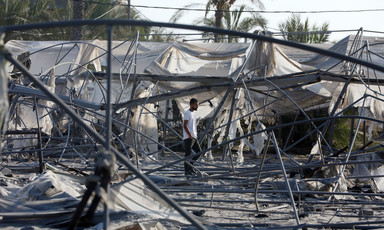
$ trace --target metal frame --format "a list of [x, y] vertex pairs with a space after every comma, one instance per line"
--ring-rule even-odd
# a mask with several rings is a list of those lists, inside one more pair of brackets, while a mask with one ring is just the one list
[[[112, 27], [117, 25], [132, 26], [154, 26], [195, 30], [242, 37], [289, 46], [325, 55], [349, 62], [354, 63], [351, 69], [351, 73], [345, 81], [344, 87], [329, 117], [317, 118], [310, 118], [302, 108], [291, 99], [288, 92], [277, 85], [272, 77], [259, 80], [269, 87], [269, 91], [265, 95], [270, 96], [270, 91], [280, 92], [281, 96], [275, 98], [275, 102], [282, 98], [288, 98], [296, 105], [298, 109], [307, 119], [269, 127], [229, 140], [225, 139], [222, 143], [190, 156], [182, 158], [143, 173], [130, 160], [111, 145], [111, 140], [113, 139], [112, 124], [115, 120], [113, 110], [123, 106], [129, 108], [134, 105], [141, 104], [144, 108], [143, 104], [160, 100], [163, 95], [148, 97], [144, 100], [133, 100], [126, 103], [112, 104], [111, 99], [111, 94], [107, 93], [105, 105], [99, 107], [106, 110], [105, 123], [105, 136], [100, 135], [92, 128], [60, 97], [50, 92], [44, 84], [36, 77], [29, 73], [25, 67], [8, 53], [2, 53], [5, 57], [37, 86], [44, 95], [38, 95], [54, 102], [63, 110], [97, 143], [103, 145], [105, 149], [105, 154], [114, 154], [118, 161], [134, 173], [136, 177], [132, 177], [127, 181], [139, 178], [143, 181], [165, 201], [169, 204], [194, 225], [198, 230], [207, 228], [171, 198], [167, 193], [182, 192], [212, 192], [212, 201], [214, 192], [230, 192], [241, 193], [242, 191], [217, 188], [210, 189], [202, 187], [197, 189], [184, 188], [180, 190], [166, 188], [172, 184], [170, 182], [161, 188], [148, 178], [149, 175], [170, 167], [179, 168], [177, 164], [193, 157], [221, 147], [225, 148], [230, 143], [261, 133], [267, 133], [276, 151], [280, 167], [262, 168], [269, 159], [265, 160], [266, 149], [264, 153], [262, 163], [259, 169], [248, 170], [239, 168], [230, 170], [226, 167], [213, 165], [215, 170], [222, 170], [221, 172], [204, 178], [196, 178], [189, 181], [198, 181], [232, 177], [243, 178], [241, 183], [257, 178], [255, 190], [243, 192], [254, 193], [257, 212], [262, 212], [258, 205], [261, 201], [257, 199], [257, 193], [289, 193], [294, 214], [297, 224], [292, 228], [315, 226], [317, 225], [301, 224], [296, 207], [297, 202], [293, 198], [293, 194], [327, 194], [330, 199], [335, 195], [375, 196], [382, 197], [382, 194], [368, 194], [344, 193], [337, 192], [338, 180], [344, 172], [347, 165], [359, 164], [364, 162], [349, 161], [350, 157], [358, 152], [352, 150], [359, 128], [361, 121], [371, 121], [383, 124], [384, 122], [373, 118], [365, 117], [361, 114], [357, 116], [341, 116], [342, 112], [351, 107], [351, 105], [336, 114], [336, 109], [345, 93], [349, 83], [353, 81], [352, 76], [358, 64], [384, 73], [384, 66], [379, 65], [359, 59], [362, 53], [362, 29], [358, 34], [356, 42], [354, 42], [350, 51], [350, 56], [347, 56], [306, 45], [290, 42], [256, 34], [252, 34], [198, 26], [154, 22], [122, 20], [86, 20], [82, 21], [75, 21], [44, 23], [0, 27], [0, 34], [15, 30], [25, 30], [41, 28], [90, 25], [106, 25], [108, 37], [107, 60], [107, 85], [106, 92], [111, 92], [111, 81], [113, 76], [111, 71], [112, 55]], [[283, 127], [292, 127], [308, 123], [315, 128], [303, 138], [307, 137], [317, 131], [330, 153], [330, 157], [335, 155], [332, 147], [322, 135], [328, 129], [330, 122], [338, 119], [358, 119], [357, 129], [351, 131], [353, 135], [344, 162], [331, 163], [336, 159], [330, 158], [327, 161], [311, 163], [305, 165], [285, 166], [280, 152], [290, 157], [286, 152], [297, 144], [286, 145], [281, 149], [273, 131]], [[287, 170], [320, 167], [333, 165], [343, 167], [336, 179], [332, 192], [308, 191], [292, 191], [286, 174]], [[248, 93], [247, 83], [252, 84], [252, 79], [249, 83], [243, 80], [240, 74], [233, 82], [224, 83], [219, 86], [227, 89], [226, 93], [199, 139], [201, 143], [207, 134], [212, 131], [211, 127], [225, 101], [232, 91], [238, 87], [244, 87]], [[258, 189], [261, 173], [279, 173], [283, 174], [288, 190], [268, 190]], [[304, 82], [309, 83], [316, 79], [323, 77], [327, 73], [320, 73], [312, 76]], [[105, 201], [104, 212], [105, 210], [104, 227], [108, 228], [108, 207]], [[131, 127], [125, 122], [124, 127], [145, 138], [150, 138]], [[382, 223], [382, 221], [350, 223], [346, 226], [365, 225], [372, 223]], [[267, 101], [263, 107], [255, 109], [251, 101], [253, 111], [245, 116], [250, 116], [267, 107]], [[354, 103], [363, 100], [363, 105], [368, 97], [382, 100], [379, 98], [367, 94]], [[231, 115], [226, 124], [226, 137], [229, 127], [233, 121]], [[156, 144], [173, 153], [168, 146], [157, 142]], [[384, 83], [378, 80], [375, 71], [375, 80], [378, 85]], [[74, 106], [78, 106], [76, 102], [68, 98], [69, 102]], [[370, 56], [369, 44], [365, 44], [366, 51]], [[168, 95], [167, 99], [173, 98], [181, 94]], [[199, 92], [205, 88], [201, 87], [196, 89], [193, 93]], [[35, 96], [35, 106], [37, 106], [35, 91], [30, 93]], [[361, 83], [369, 87], [364, 81], [360, 76]], [[313, 122], [324, 122], [317, 126]], [[133, 57], [130, 62], [130, 66], [135, 61]], [[137, 49], [137, 44], [134, 49], [134, 57]], [[210, 165], [207, 163], [198, 162], [203, 165]], [[104, 189], [108, 194], [108, 185]], [[79, 208], [79, 213], [81, 214], [83, 208]], [[128, 76], [131, 69], [127, 68]], [[232, 106], [230, 114], [234, 111]], [[166, 124], [166, 128], [172, 128]], [[291, 157], [292, 162], [296, 160]], [[376, 92], [381, 96], [381, 92]], [[40, 146], [39, 151], [43, 151]], [[140, 160], [136, 159], [136, 164]], [[76, 222], [72, 227], [76, 227]], [[74, 219], [81, 217], [75, 216]]]

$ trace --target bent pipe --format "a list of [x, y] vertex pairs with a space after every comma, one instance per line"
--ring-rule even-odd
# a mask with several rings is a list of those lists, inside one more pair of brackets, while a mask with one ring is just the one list
[[[102, 144], [106, 142], [105, 137], [102, 136], [85, 123], [82, 118], [77, 115], [66, 103], [55, 94], [50, 92], [48, 88], [37, 78], [30, 73], [28, 71], [26, 67], [18, 61], [14, 59], [10, 53], [3, 52], [2, 55], [16, 67], [26, 76], [32, 81], [41, 89], [41, 91], [49, 97], [60, 107], [76, 122], [90, 135], [99, 143]], [[150, 179], [146, 175], [142, 173], [122, 154], [112, 146], [110, 146], [110, 149], [119, 161], [122, 163], [130, 170], [139, 178], [143, 180], [147, 185], [151, 189], [155, 192], [165, 201], [170, 205], [184, 217], [193, 225], [199, 229], [207, 229], [190, 214], [179, 205], [165, 193]]]
[[207, 152], [223, 146], [236, 141], [261, 133], [271, 131], [275, 129], [292, 126], [293, 125], [298, 125], [307, 123], [312, 122], [332, 120], [345, 118], [354, 119], [361, 119], [369, 121], [373, 121], [379, 123], [384, 123], [384, 121], [368, 117], [359, 116], [355, 115], [347, 115], [343, 116], [335, 116], [327, 117], [313, 118], [309, 120], [303, 120], [287, 123], [282, 124], [280, 125], [268, 127], [264, 129], [255, 131], [233, 139], [226, 141], [225, 141], [220, 144], [213, 146], [210, 148], [205, 149], [198, 153], [192, 154], [186, 157], [184, 157], [162, 166], [151, 170], [149, 170], [144, 174], [148, 175], [152, 173], [171, 166], [183, 161], [192, 159], [193, 157], [202, 155], [203, 154]]

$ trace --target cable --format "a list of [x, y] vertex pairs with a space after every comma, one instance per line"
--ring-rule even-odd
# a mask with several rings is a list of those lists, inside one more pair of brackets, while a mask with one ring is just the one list
[[[360, 10], [322, 10], [302, 11], [281, 10], [274, 10], [270, 11], [266, 10], [245, 10], [241, 12], [254, 13], [296, 13], [300, 14], [309, 13], [354, 13], [367, 12], [371, 12], [384, 11], [384, 9], [362, 9]], [[135, 5], [136, 8], [152, 8], [156, 9], [175, 10], [198, 11], [202, 11], [205, 12], [209, 11], [211, 12], [215, 12], [216, 10], [199, 9], [197, 8], [194, 9], [188, 8], [168, 7], [154, 6]], [[235, 10], [220, 10], [223, 12], [233, 12], [237, 10]]]
[[137, 12], [138, 13], [144, 17], [147, 21], [153, 21], [150, 19], [140, 11], [135, 8], [135, 7], [131, 5], [130, 7], [135, 9]]
[[[314, 13], [351, 13], [372, 12], [379, 12], [384, 11], [384, 9], [360, 9], [356, 10], [311, 10], [303, 11], [281, 10], [245, 10], [241, 12], [254, 13], [295, 13], [299, 14]], [[214, 12], [217, 10], [209, 10], [201, 8], [192, 8], [176, 7], [158, 6], [136, 5], [132, 5], [131, 3], [130, 7], [141, 8], [159, 9], [168, 10], [180, 10], [191, 11]], [[103, 5], [117, 5], [116, 3], [103, 3], [95, 1], [90, 1], [86, 0], [85, 2]], [[237, 10], [235, 10], [220, 10], [223, 12], [233, 12]], [[122, 6], [128, 6], [128, 4], [119, 3], [118, 5]]]

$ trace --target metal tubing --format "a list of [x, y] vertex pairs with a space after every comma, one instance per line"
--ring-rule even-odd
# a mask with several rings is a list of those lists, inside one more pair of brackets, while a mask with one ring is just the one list
[[[137, 127], [138, 133], [142, 133], [140, 131], [140, 125], [141, 117], [143, 113], [144, 107], [146, 106], [147, 102], [148, 99], [153, 92], [156, 87], [157, 87], [158, 83], [158, 80], [153, 86], [148, 95], [146, 98], [145, 102], [141, 105], [141, 108], [140, 113], [138, 118]], [[145, 151], [145, 150], [142, 145], [141, 139], [138, 134], [137, 137], [137, 141], [140, 147], [142, 152], [146, 155], [147, 155]], [[138, 168], [139, 168], [138, 153], [140, 152], [136, 152], [136, 163]]]
[[255, 47], [256, 41], [253, 41], [250, 51], [245, 58], [245, 61], [244, 61], [238, 74], [232, 83], [231, 83], [222, 99], [216, 109], [212, 117], [208, 123], [205, 129], [198, 142], [201, 144], [205, 137], [208, 133], [213, 123], [221, 109], [229, 94], [235, 87], [238, 83], [238, 82], [242, 80], [242, 77], [247, 76], [245, 75], [241, 77], [242, 74], [247, 62], [248, 62], [250, 56], [254, 47]]
[[[260, 171], [257, 176], [256, 182], [255, 183], [254, 200], [256, 206], [256, 210], [259, 211], [259, 208], [257, 198], [258, 187], [261, 176], [262, 171]], [[262, 160], [260, 166], [260, 170], [262, 170], [264, 165], [265, 160], [267, 152], [268, 152], [268, 147], [270, 143], [271, 139], [271, 132], [268, 133], [268, 138], [267, 143], [264, 147], [263, 155]]]
[[198, 142], [200, 145], [203, 141], [205, 137], [208, 133], [209, 132], [211, 127], [213, 123], [220, 111], [226, 100], [229, 95], [229, 93], [233, 90], [237, 83], [238, 82], [233, 82], [228, 88], [225, 94], [216, 108], [213, 115], [209, 121], [204, 131], [201, 135], [198, 141]]
[[39, 160], [39, 172], [41, 175], [44, 171], [43, 159], [42, 144], [41, 132], [39, 118], [38, 112], [37, 101], [36, 97], [34, 97], [35, 114], [36, 116], [37, 128], [38, 144], [37, 144]]
[[[44, 151], [48, 151], [61, 150], [66, 149], [83, 148], [88, 148], [96, 146], [94, 145], [78, 145], [76, 146], [70, 146], [56, 147], [48, 148], [44, 148]], [[26, 153], [33, 152], [37, 151], [32, 149], [30, 150], [13, 151], [2, 152], [2, 154], [20, 153]], [[33, 139], [35, 139], [34, 137]]]
[[[65, 147], [68, 146], [71, 133], [71, 119], [69, 119], [67, 126], [68, 127], [67, 130], [67, 136], [65, 144]], [[58, 161], [59, 162], [60, 162], [65, 152], [66, 148], [63, 148], [61, 155]]]
[[[229, 200], [221, 199], [210, 199], [206, 198], [206, 199], [181, 198], [175, 197], [174, 200], [178, 202], [182, 202], [201, 203], [203, 202], [207, 203], [213, 201], [211, 202], [224, 203], [254, 203], [254, 200], [250, 199], [251, 200], [237, 199], [227, 199]], [[366, 205], [379, 206], [384, 205], [384, 202], [377, 202], [377, 200], [375, 200], [375, 201], [332, 201], [331, 205], [344, 205], [348, 202], [348, 204], [357, 205]], [[259, 201], [259, 203], [268, 204], [290, 204], [290, 201], [278, 200], [271, 198], [271, 200], [268, 200], [264, 199]], [[306, 200], [305, 203], [313, 205], [314, 204], [330, 205], [330, 203], [329, 202], [325, 200], [321, 200], [317, 201]]]
[[[318, 129], [322, 128], [323, 126], [323, 132], [325, 132], [329, 123], [329, 122], [333, 121], [338, 118], [341, 118], [341, 116], [338, 116], [341, 114], [349, 108], [351, 108], [353, 105], [358, 103], [359, 101], [364, 99], [368, 95], [364, 95], [364, 96], [360, 98], [348, 106], [338, 113], [332, 116], [329, 116], [328, 119], [325, 120], [325, 122], [318, 126]], [[303, 140], [318, 130], [315, 129], [309, 132], [303, 137], [302, 137], [294, 143], [282, 150], [287, 151], [292, 148]]]
[[297, 224], [299, 227], [300, 223], [299, 217], [297, 212], [295, 203], [293, 195], [289, 181], [287, 176], [286, 171], [282, 158], [281, 159], [280, 149], [278, 146], [277, 141], [275, 137], [274, 132], [271, 132], [272, 140], [273, 145], [274, 145], [277, 156], [280, 162], [280, 164], [283, 176], [284, 176], [284, 180], [285, 180], [288, 191], [288, 193], [290, 197], [291, 203]]
[[[288, 135], [285, 143], [283, 148], [284, 150], [287, 146], [289, 141], [290, 140], [295, 126], [293, 125], [292, 125]], [[297, 121], [297, 119], [300, 113], [299, 111], [296, 113], [296, 117], [295, 115], [294, 121]]]
[[[112, 35], [113, 25], [107, 25], [107, 35], [108, 39], [107, 44], [107, 87], [106, 94], [107, 92], [106, 111], [106, 129], [105, 146], [106, 152], [109, 153], [111, 148], [112, 128], [112, 113], [113, 115], [111, 102], [112, 92]], [[101, 180], [102, 186], [105, 190], [106, 194], [106, 200], [103, 201], [104, 210], [103, 217], [103, 230], [107, 230], [109, 225], [109, 209], [108, 205], [109, 201], [109, 188], [110, 178], [107, 178], [106, 181]]]
[[107, 44], [107, 89], [106, 114], [105, 120], [106, 128], [105, 126], [106, 131], [105, 144], [104, 144], [106, 151], [110, 151], [110, 143], [112, 135], [111, 136], [112, 124], [112, 115], [111, 117], [112, 111], [111, 101], [112, 93], [112, 86], [111, 88], [112, 82], [112, 33], [112, 29], [113, 29], [111, 25], [108, 25], [107, 28], [108, 39]]
[[[345, 162], [346, 163], [347, 163], [350, 157], [352, 150], [354, 144], [359, 130], [359, 127], [361, 123], [362, 119], [360, 118], [359, 117], [357, 124], [356, 130], [355, 130], [353, 138], [350, 141], [349, 146], [350, 146], [348, 151], [346, 155]], [[340, 178], [343, 174], [345, 170], [346, 166], [347, 165], [343, 165], [339, 173], [336, 178], [336, 182], [334, 188], [333, 186], [333, 191], [336, 191], [340, 183]], [[363, 104], [362, 108], [360, 112], [360, 117], [363, 113], [365, 104], [366, 101], [364, 97]], [[328, 199], [330, 200], [332, 196]]]
[[278, 128], [283, 127], [288, 127], [294, 125], [292, 124], [298, 125], [303, 124], [309, 122], [314, 122], [318, 121], [338, 119], [345, 118], [360, 118], [380, 123], [384, 123], [384, 121], [383, 121], [368, 117], [355, 116], [347, 115], [349, 116], [328, 117], [314, 118], [307, 120], [295, 121], [297, 122], [291, 123], [287, 123], [271, 127], [267, 127], [266, 129], [262, 130], [260, 130], [246, 134], [240, 137], [237, 137], [231, 140], [225, 141], [220, 144], [217, 145], [203, 150], [199, 153], [189, 155], [188, 157], [181, 158], [170, 163], [164, 165], [160, 167], [150, 170], [145, 174], [149, 174], [176, 164], [191, 158], [197, 155], [200, 155], [205, 153], [208, 151], [213, 150], [227, 144], [231, 142], [234, 142], [250, 136], [258, 134], [264, 132], [271, 131]]
[[[272, 85], [288, 98], [300, 111], [306, 118], [308, 120], [310, 120], [310, 118], [301, 107], [297, 104], [295, 100], [294, 100], [285, 92], [279, 87], [275, 84], [267, 79], [265, 80], [270, 83]], [[324, 137], [322, 133], [316, 125], [312, 122], [309, 123], [313, 126], [313, 127], [318, 133], [327, 146], [330, 152], [332, 152], [332, 148], [330, 147], [328, 143]]]
[[[169, 99], [167, 100], [166, 101], [165, 113], [165, 117], [164, 122], [161, 118], [161, 121], [163, 125], [163, 145], [165, 146], [166, 141], [167, 129], [165, 128], [169, 127], [167, 123], [168, 121], [169, 105], [170, 100]], [[164, 154], [164, 147], [162, 147], [162, 154]], [[171, 130], [173, 131], [172, 128]], [[177, 131], [176, 133], [178, 134]]]
[[[209, 193], [213, 192], [218, 193], [229, 193], [248, 194], [252, 194], [254, 193], [254, 189], [212, 189], [208, 188], [200, 189], [187, 188], [183, 189], [180, 188], [176, 189], [172, 189], [163, 188], [163, 190], [167, 191], [169, 194], [170, 192], [177, 193], [199, 193], [197, 192]], [[315, 191], [307, 191], [302, 190], [298, 191], [292, 191], [291, 190], [292, 194], [303, 195], [347, 195], [362, 197], [366, 196], [373, 197], [377, 196], [378, 197], [384, 197], [384, 194], [380, 193], [367, 193], [345, 192], [337, 192]], [[290, 191], [286, 190], [269, 190], [263, 189], [265, 190], [259, 190], [259, 193], [271, 194], [278, 193], [286, 194]]]
[[[233, 94], [231, 105], [231, 107], [229, 113], [228, 121], [227, 123], [225, 132], [225, 136], [224, 140], [228, 140], [228, 136], [230, 127], [232, 123], [232, 119], [234, 107], [236, 94], [237, 94], [237, 89]], [[223, 147], [223, 151], [222, 160], [226, 159], [225, 158], [226, 150], [226, 147], [229, 145], [224, 145]], [[230, 149], [229, 151], [231, 151]]]
[[[90, 135], [99, 143], [105, 143], [105, 138], [98, 133], [90, 127], [71, 109], [55, 94], [51, 93], [45, 85], [41, 81], [31, 74], [28, 71], [25, 66], [20, 63], [12, 57], [11, 53], [6, 53], [5, 58], [13, 64], [17, 68], [26, 76], [32, 81], [49, 97], [71, 117], [76, 122]], [[199, 229], [207, 229], [186, 211], [182, 208], [174, 201], [170, 198], [154, 183], [145, 175], [138, 170], [136, 168], [126, 157], [111, 146], [111, 151], [115, 154], [117, 159], [132, 171], [136, 176], [144, 181], [150, 189], [151, 189], [155, 192], [164, 200], [174, 208], [192, 224]]]

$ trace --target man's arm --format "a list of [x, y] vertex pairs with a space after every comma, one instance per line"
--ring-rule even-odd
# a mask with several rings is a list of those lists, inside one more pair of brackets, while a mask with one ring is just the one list
[[184, 120], [183, 127], [188, 135], [190, 139], [194, 139], [193, 138], [188, 128], [188, 120]]

